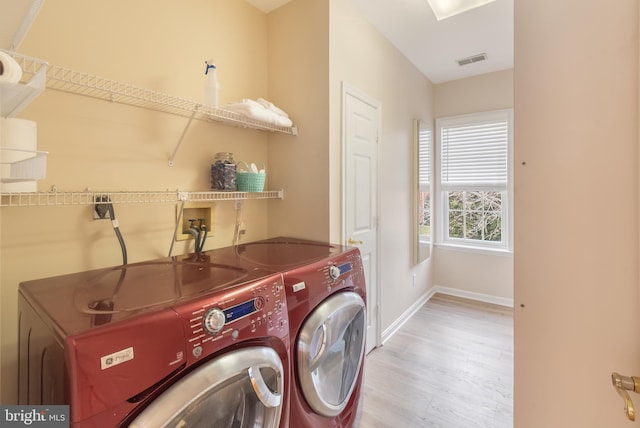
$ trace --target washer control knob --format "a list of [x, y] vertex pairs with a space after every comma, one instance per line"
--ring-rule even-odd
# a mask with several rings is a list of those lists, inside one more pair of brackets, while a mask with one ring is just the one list
[[335, 281], [336, 280], [340, 277], [341, 273], [340, 268], [334, 265], [331, 265], [329, 269], [329, 275], [331, 278], [331, 279]]
[[225, 322], [225, 314], [221, 309], [217, 308], [212, 308], [205, 313], [203, 320], [203, 327], [206, 332], [213, 335], [221, 331], [224, 326]]

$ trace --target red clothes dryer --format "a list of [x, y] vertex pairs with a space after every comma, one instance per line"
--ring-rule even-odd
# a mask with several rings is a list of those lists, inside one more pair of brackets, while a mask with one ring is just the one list
[[260, 269], [247, 269], [213, 262], [205, 255], [163, 259], [21, 283], [19, 291], [19, 404], [70, 404], [71, 427], [162, 427], [166, 426], [271, 427], [288, 426], [289, 380], [290, 371], [288, 311], [282, 276]]
[[283, 273], [286, 291], [289, 319], [294, 380], [291, 384], [289, 422], [291, 428], [314, 428], [355, 427], [359, 417], [361, 399], [366, 330], [366, 292], [364, 271], [359, 249], [324, 243], [288, 238], [275, 238], [214, 251], [211, 255], [214, 260], [231, 260], [231, 264], [258, 267]]

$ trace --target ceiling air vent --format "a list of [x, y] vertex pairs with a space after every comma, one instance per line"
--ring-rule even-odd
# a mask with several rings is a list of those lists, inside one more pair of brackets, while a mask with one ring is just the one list
[[461, 66], [462, 66], [478, 62], [483, 61], [487, 59], [487, 54], [485, 53], [480, 53], [482, 54], [477, 54], [469, 57], [457, 60], [457, 63]]

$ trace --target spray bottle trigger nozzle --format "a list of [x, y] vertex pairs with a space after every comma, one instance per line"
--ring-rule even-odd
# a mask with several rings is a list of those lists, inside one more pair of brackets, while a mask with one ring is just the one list
[[209, 69], [213, 68], [215, 71], [216, 67], [215, 64], [209, 64], [209, 62], [207, 61], [205, 61], [206, 67], [205, 74], [206, 76], [209, 72]]

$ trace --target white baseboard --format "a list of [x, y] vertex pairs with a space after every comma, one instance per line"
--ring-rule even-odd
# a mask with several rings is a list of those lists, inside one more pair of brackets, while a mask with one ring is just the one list
[[511, 298], [507, 298], [484, 294], [453, 288], [436, 285], [431, 290], [433, 291], [432, 295], [436, 293], [440, 293], [482, 302], [513, 308], [514, 306], [514, 300]]
[[383, 345], [388, 340], [432, 297], [437, 293], [445, 294], [449, 295], [507, 307], [514, 308], [514, 300], [512, 299], [495, 296], [458, 289], [436, 285], [423, 295], [386, 329], [382, 333], [381, 341]]
[[382, 333], [381, 341], [383, 345], [395, 332], [399, 330], [401, 326], [405, 323], [435, 294], [433, 288], [426, 293], [422, 296], [412, 305], [398, 318], [386, 329]]

